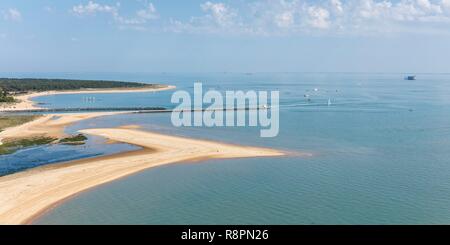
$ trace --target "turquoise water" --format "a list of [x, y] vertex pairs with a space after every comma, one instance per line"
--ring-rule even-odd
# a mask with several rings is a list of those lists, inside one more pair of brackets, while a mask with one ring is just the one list
[[[259, 138], [259, 128], [173, 128], [170, 123], [170, 114], [134, 114], [95, 119], [74, 125], [71, 129], [118, 126], [128, 124], [138, 124], [147, 129], [173, 134], [242, 144], [266, 146], [287, 150], [293, 153], [289, 157], [205, 161], [201, 163], [182, 163], [151, 169], [83, 193], [52, 210], [37, 220], [36, 224], [450, 224], [450, 129], [450, 75], [421, 74], [418, 81], [403, 81], [403, 74], [298, 74], [294, 73], [240, 74], [215, 73], [214, 74], [52, 74], [56, 77], [104, 79], [157, 82], [177, 85], [179, 88], [191, 90], [194, 81], [202, 81], [206, 86], [220, 90], [231, 89], [280, 90], [280, 135], [274, 139]], [[170, 91], [163, 94], [150, 94], [98, 95], [97, 105], [137, 105], [174, 107], [170, 103]], [[49, 107], [75, 106], [84, 102], [83, 95], [61, 95], [56, 99], [52, 97], [42, 97], [37, 100]], [[296, 152], [313, 153], [311, 157], [300, 157]], [[303, 94], [310, 94], [311, 101], [307, 101]], [[327, 107], [328, 98], [333, 104]]]

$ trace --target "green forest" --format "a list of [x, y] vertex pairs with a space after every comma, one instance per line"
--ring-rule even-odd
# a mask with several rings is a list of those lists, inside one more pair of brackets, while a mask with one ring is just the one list
[[78, 80], [56, 79], [27, 79], [5, 78], [0, 78], [0, 98], [7, 99], [9, 94], [23, 93], [30, 91], [40, 91], [63, 90], [97, 89], [122, 88], [137, 88], [152, 87], [156, 88], [162, 85], [149, 84], [133, 82], [110, 81], [96, 80]]
[[10, 103], [15, 102], [14, 98], [13, 97], [8, 95], [9, 94], [0, 87], [0, 103], [4, 102], [5, 103]]

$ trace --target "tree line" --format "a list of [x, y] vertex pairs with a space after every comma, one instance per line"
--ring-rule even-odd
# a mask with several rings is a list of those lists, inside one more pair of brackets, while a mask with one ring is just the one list
[[6, 98], [10, 94], [22, 93], [32, 91], [40, 91], [63, 90], [97, 89], [124, 88], [160, 87], [161, 85], [132, 82], [111, 81], [101, 80], [80, 80], [58, 79], [32, 79], [0, 78], [0, 98]]
[[15, 100], [11, 95], [10, 97], [6, 91], [4, 91], [0, 86], [0, 103], [10, 103], [15, 101]]

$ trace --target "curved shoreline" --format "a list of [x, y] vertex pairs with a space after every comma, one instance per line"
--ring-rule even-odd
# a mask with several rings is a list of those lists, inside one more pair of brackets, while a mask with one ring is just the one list
[[[39, 212], [32, 215], [22, 223], [19, 225], [33, 225], [35, 221], [42, 217], [46, 214], [52, 211], [52, 209], [56, 208], [59, 206], [85, 192], [87, 192], [103, 185], [105, 185], [114, 181], [118, 181], [118, 180], [132, 176], [134, 174], [140, 173], [138, 172], [122, 177], [106, 183], [96, 185], [79, 192], [70, 195], [52, 204], [50, 204]], [[71, 161], [64, 163], [59, 163], [54, 166], [48, 165], [39, 168], [54, 167], [60, 167], [69, 166], [75, 164], [79, 164], [84, 161], [91, 160], [94, 158], [87, 158], [85, 159], [80, 159]], [[134, 151], [118, 153], [104, 156], [96, 157], [96, 159], [106, 157], [114, 157], [118, 155], [132, 154], [136, 154], [143, 153], [149, 149], [142, 149], [140, 150], [134, 150]], [[145, 169], [140, 172], [147, 170]], [[175, 164], [177, 163], [172, 163]]]
[[13, 111], [17, 112], [22, 111], [44, 109], [41, 107], [37, 106], [35, 102], [31, 100], [34, 98], [45, 96], [65, 94], [97, 94], [120, 93], [127, 93], [150, 92], [154, 92], [167, 90], [171, 90], [176, 88], [176, 86], [170, 85], [160, 85], [163, 87], [157, 88], [128, 88], [96, 89], [73, 90], [55, 91], [33, 92], [26, 94], [13, 97], [20, 102], [1, 106], [0, 108], [0, 112], [8, 112]]
[[[80, 193], [98, 186], [159, 166], [189, 161], [200, 161], [208, 159], [244, 158], [255, 157], [271, 157], [284, 156], [284, 152], [266, 148], [241, 146], [224, 143], [166, 135], [144, 131], [131, 127], [123, 127], [119, 128], [93, 129], [79, 130], [80, 133], [102, 137], [115, 142], [121, 142], [143, 147], [141, 150], [66, 162], [43, 166], [0, 177], [0, 224], [29, 224], [49, 210]], [[103, 113], [79, 113], [52, 115], [46, 115], [28, 123], [7, 129], [0, 133], [0, 139], [27, 137], [35, 135], [50, 135], [59, 136], [63, 135], [65, 126], [82, 120], [128, 112], [107, 112]], [[168, 86], [163, 88], [151, 89], [140, 89], [56, 91], [26, 94], [22, 96], [22, 110], [37, 108], [30, 99], [34, 97], [58, 94], [105, 93], [146, 92], [166, 90], [175, 88], [175, 86]], [[17, 105], [10, 110], [18, 111]]]
[[45, 166], [14, 174], [0, 177], [0, 219], [0, 224], [27, 224], [44, 212], [66, 199], [91, 188], [158, 166], [195, 160], [239, 158], [260, 157], [271, 157], [284, 156], [284, 152], [266, 148], [231, 145], [230, 144], [165, 135], [141, 130], [122, 128], [108, 128], [104, 129], [94, 129], [80, 130], [81, 133], [103, 137], [111, 140], [140, 146], [145, 149], [138, 151], [75, 161]]

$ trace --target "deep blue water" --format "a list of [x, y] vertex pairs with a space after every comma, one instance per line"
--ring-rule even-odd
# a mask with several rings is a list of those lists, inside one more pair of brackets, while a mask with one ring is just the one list
[[[69, 130], [75, 131], [81, 128], [110, 127], [136, 123], [147, 129], [168, 133], [242, 144], [266, 146], [297, 152], [313, 153], [312, 157], [304, 157], [293, 154], [283, 158], [215, 160], [198, 163], [185, 163], [155, 168], [97, 188], [79, 195], [41, 217], [36, 223], [41, 224], [450, 224], [450, 116], [450, 75], [421, 74], [418, 81], [405, 81], [402, 74], [298, 74], [294, 73], [240, 74], [221, 73], [207, 74], [52, 74], [56, 77], [126, 80], [173, 84], [191, 91], [194, 81], [202, 81], [206, 86], [220, 90], [233, 89], [280, 90], [280, 135], [274, 139], [259, 138], [259, 128], [174, 128], [170, 122], [170, 114], [133, 114], [94, 119], [72, 126]], [[95, 95], [97, 105], [175, 106], [170, 103], [170, 91], [158, 94]], [[50, 107], [77, 106], [84, 102], [83, 95], [62, 95], [37, 99]], [[91, 139], [98, 148], [94, 154], [102, 153], [98, 140]], [[309, 94], [312, 101], [307, 101], [304, 94]], [[80, 155], [86, 153], [83, 149], [77, 149]], [[119, 145], [112, 152], [127, 146]], [[50, 154], [53, 149], [44, 147]], [[328, 98], [333, 102], [327, 107]], [[47, 160], [54, 156], [47, 154]]]

